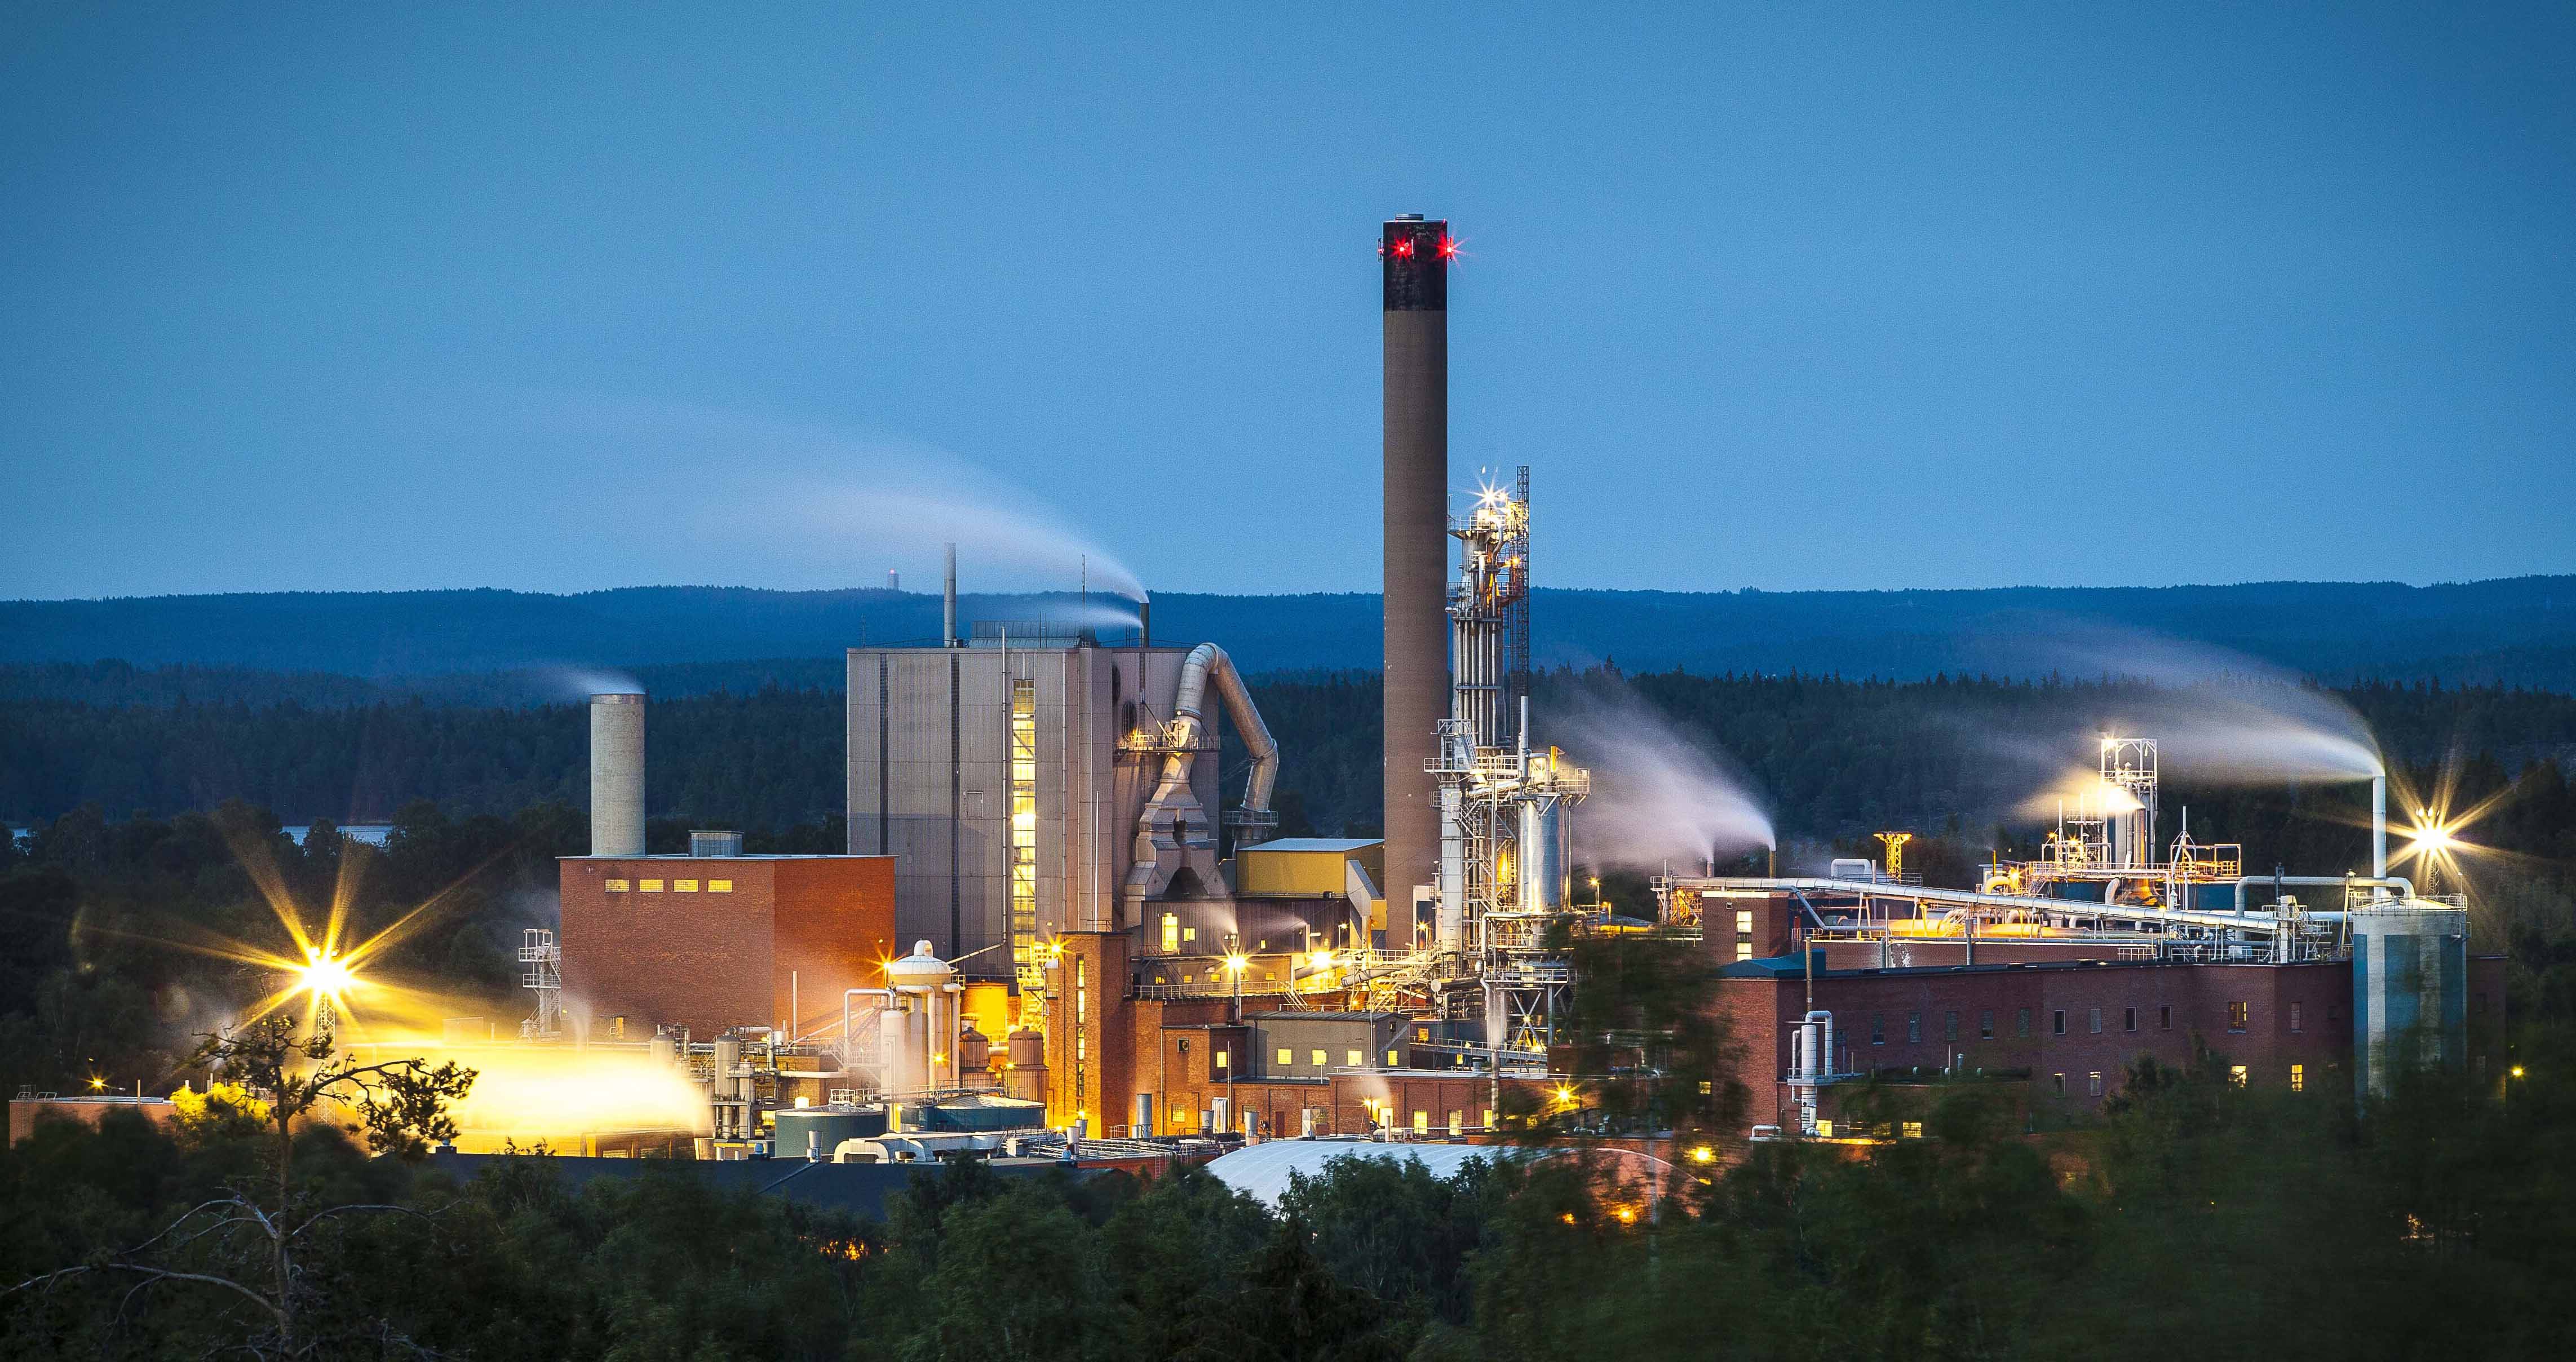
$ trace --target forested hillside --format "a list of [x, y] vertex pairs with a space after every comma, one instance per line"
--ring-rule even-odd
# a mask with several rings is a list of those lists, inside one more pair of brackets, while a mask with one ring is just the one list
[[[1597, 669], [1544, 675], [1535, 696], [1541, 737], [1597, 723], [1606, 706], [1627, 730], [1647, 729], [1635, 752], [1684, 747], [1741, 767], [1749, 790], [1785, 839], [1838, 839], [1889, 826], [1962, 826], [1988, 842], [1997, 822], [2037, 826], [2019, 810], [2102, 729], [2192, 711], [2192, 695], [2128, 683], [1943, 679], [1908, 683], [1674, 673], [1629, 677]], [[341, 705], [176, 701], [109, 706], [54, 700], [0, 701], [0, 815], [24, 824], [92, 804], [118, 819], [137, 809], [167, 815], [242, 798], [292, 821], [377, 821], [412, 800], [431, 800], [457, 816], [586, 801], [586, 716], [579, 703], [500, 707], [433, 704], [417, 699]], [[772, 685], [747, 695], [724, 692], [658, 699], [651, 709], [647, 800], [656, 816], [762, 830], [812, 823], [844, 812], [842, 703], [837, 691]], [[1254, 694], [1283, 750], [1279, 802], [1289, 830], [1372, 832], [1379, 823], [1379, 687], [1374, 674], [1310, 673], [1256, 677]], [[2576, 752], [2576, 698], [2547, 692], [2375, 684], [2312, 694], [2347, 705], [2397, 762], [2421, 767], [2484, 755], [2499, 774]], [[2169, 741], [2169, 811], [2196, 805], [2202, 830], [2223, 829], [2221, 807], [2294, 784], [2286, 779], [2197, 779], [2188, 741]], [[1632, 756], [1578, 753], [1606, 784], [1642, 779]], [[2359, 787], [2311, 780], [2302, 799], [2357, 800]]]
[[[2151, 588], [2020, 588], [1962, 591], [1696, 593], [1539, 589], [1533, 602], [1534, 657], [1542, 667], [1615, 662], [1632, 670], [1832, 674], [1903, 679], [1947, 675], [2158, 674], [2164, 659], [2134, 636], [2214, 647], [2321, 680], [2421, 679], [2576, 689], [2576, 576], [2434, 585], [2281, 582]], [[715, 587], [640, 587], [563, 596], [489, 590], [392, 593], [302, 593], [0, 603], [0, 664], [126, 662], [363, 676], [436, 690], [461, 673], [526, 672], [521, 688], [561, 696], [567, 671], [793, 658], [831, 669], [846, 646], [932, 640], [940, 628], [937, 596], [880, 589], [791, 592]], [[1154, 598], [1154, 637], [1169, 642], [1221, 641], [1248, 671], [1379, 666], [1381, 611], [1376, 594], [1241, 596], [1168, 592]], [[965, 620], [1073, 619], [1109, 627], [1128, 603], [1060, 593], [964, 596]]]

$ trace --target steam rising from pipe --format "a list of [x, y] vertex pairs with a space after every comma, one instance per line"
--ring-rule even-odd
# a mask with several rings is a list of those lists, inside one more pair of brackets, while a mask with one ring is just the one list
[[536, 668], [532, 677], [548, 698], [563, 701], [580, 701], [597, 694], [643, 694], [646, 688], [637, 680], [624, 672], [593, 668], [569, 667]]
[[[2103, 716], [2107, 731], [2157, 738], [2165, 775], [2213, 785], [2284, 780], [2366, 780], [2385, 773], [2380, 747], [2361, 717], [2337, 697], [2278, 667], [2222, 648], [2089, 623], [2055, 631], [2036, 650], [2040, 659], [2066, 673], [2148, 682], [2152, 688], [2121, 699], [2120, 712]], [[2063, 763], [2067, 749], [2055, 745], [2051, 763]]]
[[1777, 845], [1772, 819], [1752, 791], [1752, 782], [1707, 738], [1684, 733], [1662, 712], [1624, 683], [1592, 682], [1544, 719], [1543, 730], [1565, 747], [1572, 762], [1593, 772], [1592, 791], [1576, 820], [1577, 854], [1599, 865], [1652, 866], [1669, 860], [1696, 867], [1703, 858], [1720, 858]]
[[1140, 627], [1140, 615], [1135, 607], [1115, 597], [1095, 597], [1086, 604], [1077, 600], [1047, 600], [1035, 613], [1048, 622], [1108, 630], [1132, 630]]
[[[908, 559], [928, 569], [945, 543], [954, 542], [976, 581], [1007, 590], [1069, 587], [1087, 571], [1092, 588], [1141, 600], [1142, 581], [1114, 555], [1077, 532], [1038, 495], [959, 456], [918, 442], [856, 437], [837, 431], [698, 406], [599, 399], [587, 396], [522, 394], [502, 415], [529, 429], [511, 432], [515, 447], [561, 441], [560, 462], [571, 468], [594, 460], [602, 471], [656, 465], [687, 468], [690, 492], [677, 527], [711, 550], [709, 571], [737, 579], [755, 577], [783, 587], [846, 586]], [[671, 524], [671, 507], [639, 504], [630, 510]]]

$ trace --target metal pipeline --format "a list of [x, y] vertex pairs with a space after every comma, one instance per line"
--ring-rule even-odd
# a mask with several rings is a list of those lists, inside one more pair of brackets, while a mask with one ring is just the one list
[[1159, 831], [1178, 812], [1198, 807], [1189, 790], [1190, 769], [1205, 726], [1206, 691], [1212, 682], [1252, 759], [1240, 807], [1251, 813], [1268, 813], [1278, 762], [1278, 748], [1227, 653], [1212, 642], [1196, 646], [1184, 661], [1175, 702], [1175, 718], [1167, 735], [1165, 766], [1160, 781], [1137, 819], [1132, 863], [1124, 885], [1129, 923], [1141, 921], [1142, 905], [1160, 875]]
[[2226, 913], [2062, 899], [1815, 878], [1727, 878], [1725, 886], [1912, 900], [1919, 903], [1943, 903], [2002, 907], [2046, 915], [2091, 916], [2167, 922], [2218, 929], [2273, 930], [2271, 913], [2249, 914], [2243, 907], [2245, 885], [2260, 883], [2390, 886], [2413, 896], [2412, 882], [2400, 877], [2279, 877], [2265, 875], [2244, 877], [2236, 881], [2237, 912]]
[[2241, 877], [2235, 882], [2234, 900], [2238, 914], [2246, 911], [2246, 890], [2249, 885], [2315, 885], [2326, 886], [2349, 885], [2371, 887], [2393, 887], [2402, 891], [2401, 897], [2411, 900], [2415, 894], [2410, 878], [2382, 875], [2370, 877], [2346, 876], [2303, 876], [2265, 875]]
[[2387, 814], [2386, 803], [2387, 779], [2384, 772], [2372, 778], [2373, 878], [2385, 878], [2387, 873]]

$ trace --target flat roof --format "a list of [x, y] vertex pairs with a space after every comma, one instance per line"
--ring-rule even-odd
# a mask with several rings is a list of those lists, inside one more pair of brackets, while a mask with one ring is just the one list
[[824, 853], [756, 853], [715, 856], [694, 856], [687, 853], [664, 853], [632, 856], [564, 856], [555, 858], [560, 861], [590, 861], [640, 863], [648, 862], [673, 863], [760, 862], [814, 860], [886, 860], [891, 856]]
[[1326, 853], [1355, 851], [1383, 844], [1383, 839], [1343, 839], [1312, 837], [1274, 839], [1261, 843], [1236, 847], [1236, 854], [1259, 852]]

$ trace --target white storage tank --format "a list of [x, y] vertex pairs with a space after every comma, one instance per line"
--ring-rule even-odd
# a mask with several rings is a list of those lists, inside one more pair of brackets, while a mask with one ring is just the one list
[[2355, 1084], [2362, 1095], [2386, 1095], [2401, 1071], [2416, 1064], [2456, 1067], [2465, 1061], [2466, 1033], [2468, 916], [2465, 910], [2419, 900], [2397, 900], [2351, 911]]

